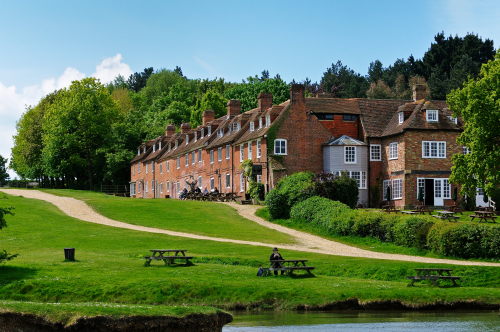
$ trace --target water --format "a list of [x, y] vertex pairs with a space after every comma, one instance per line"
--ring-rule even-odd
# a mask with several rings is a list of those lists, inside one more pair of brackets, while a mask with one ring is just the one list
[[234, 321], [223, 328], [223, 332], [294, 332], [305, 331], [316, 332], [337, 331], [341, 332], [376, 331], [390, 332], [417, 331], [462, 332], [460, 331], [487, 332], [500, 331], [500, 319], [497, 311], [482, 311], [466, 312], [462, 311], [414, 312], [385, 311], [381, 312], [351, 311], [327, 312], [265, 311], [255, 312], [237, 311], [232, 313]]

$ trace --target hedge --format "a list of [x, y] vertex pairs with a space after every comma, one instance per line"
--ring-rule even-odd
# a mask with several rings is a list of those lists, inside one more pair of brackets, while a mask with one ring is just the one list
[[384, 242], [391, 242], [406, 247], [414, 247], [420, 249], [428, 249], [442, 255], [463, 258], [500, 258], [500, 228], [477, 224], [454, 224], [434, 219], [429, 216], [408, 216], [369, 212], [361, 210], [351, 210], [347, 205], [324, 198], [315, 196], [298, 203], [292, 207], [290, 214], [290, 220], [295, 223], [309, 224], [331, 235], [342, 236], [355, 236], [376, 238]]

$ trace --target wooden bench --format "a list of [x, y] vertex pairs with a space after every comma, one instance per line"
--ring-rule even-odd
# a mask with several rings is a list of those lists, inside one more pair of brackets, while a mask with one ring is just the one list
[[[186, 256], [185, 253], [188, 250], [168, 249], [157, 249], [153, 250], [149, 250], [154, 253], [153, 254], [152, 256], [144, 257], [146, 260], [147, 265], [150, 265], [151, 261], [154, 260], [163, 260], [166, 265], [169, 264], [173, 264], [175, 260], [185, 260], [186, 265], [187, 264], [191, 263], [190, 262], [189, 260], [195, 258], [192, 256]], [[163, 254], [167, 253], [167, 255], [166, 256]], [[174, 255], [170, 253], [175, 253], [175, 255]], [[183, 255], [179, 255], [180, 252]]]
[[485, 221], [487, 222], [489, 218], [490, 219], [495, 223], [496, 223], [496, 216], [494, 216], [494, 212], [484, 211], [474, 211], [475, 215], [469, 215], [470, 218], [471, 216], [471, 221], [475, 220], [473, 219], [475, 218], [479, 218], [479, 222], [477, 223], [482, 223], [480, 222]]
[[[434, 268], [422, 268], [414, 270], [418, 272], [416, 276], [408, 276], [405, 278], [412, 280], [410, 285], [413, 286], [415, 281], [431, 280], [434, 286], [438, 286], [437, 281], [440, 280], [452, 280], [454, 286], [458, 286], [455, 281], [462, 278], [458, 276], [452, 276], [450, 272], [454, 269]], [[431, 272], [437, 272], [437, 275], [432, 275]], [[443, 274], [446, 273], [446, 275]]]
[[382, 206], [382, 212], [391, 213], [391, 212], [395, 212], [396, 214], [400, 211], [393, 206], [389, 205], [384, 205], [386, 206]]
[[[306, 271], [310, 274], [313, 274], [310, 272], [316, 268], [311, 266], [306, 266], [305, 262], [309, 260], [270, 260], [270, 268], [263, 268], [263, 272], [262, 276], [266, 276], [270, 274], [275, 271], [283, 271], [286, 273], [291, 274], [295, 271], [300, 270]], [[272, 267], [277, 264], [280, 267]], [[303, 266], [299, 266], [300, 263]]]

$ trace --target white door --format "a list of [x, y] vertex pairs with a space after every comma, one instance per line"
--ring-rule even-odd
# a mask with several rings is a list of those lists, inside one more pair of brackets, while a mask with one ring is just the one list
[[476, 207], [486, 207], [490, 205], [482, 200], [484, 199], [484, 193], [483, 188], [477, 188], [476, 195]]
[[443, 191], [443, 185], [444, 180], [442, 179], [434, 179], [434, 205], [437, 206], [444, 206]]

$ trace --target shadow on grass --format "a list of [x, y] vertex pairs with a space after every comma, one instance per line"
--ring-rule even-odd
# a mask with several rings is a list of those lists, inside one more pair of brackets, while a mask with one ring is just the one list
[[293, 279], [302, 279], [315, 278], [317, 277], [313, 274], [299, 274], [291, 273], [293, 274], [289, 274], [289, 277]]
[[36, 274], [36, 269], [29, 268], [25, 267], [11, 266], [5, 266], [0, 265], [0, 284], [6, 285], [19, 280], [23, 280], [32, 278]]
[[196, 265], [190, 262], [186, 264], [187, 263], [182, 263], [176, 264], [178, 263], [168, 264], [148, 264], [147, 261], [144, 265], [144, 267], [155, 268], [184, 268], [189, 267], [196, 266]]

